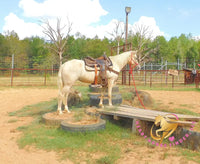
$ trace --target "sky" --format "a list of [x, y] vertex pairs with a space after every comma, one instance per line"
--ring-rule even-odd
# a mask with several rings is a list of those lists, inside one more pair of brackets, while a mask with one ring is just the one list
[[33, 36], [45, 37], [41, 26], [43, 26], [41, 20], [47, 18], [54, 28], [56, 18], [60, 18], [63, 25], [67, 25], [67, 18], [72, 24], [72, 30], [70, 34], [74, 35], [78, 32], [87, 37], [92, 38], [97, 35], [100, 38], [111, 37], [110, 33], [112, 33], [116, 26], [116, 22], [120, 20], [122, 31], [126, 20], [125, 6], [131, 7], [131, 11], [128, 15], [129, 30], [134, 31], [136, 25], [143, 25], [148, 27], [151, 29], [153, 38], [160, 35], [168, 39], [175, 36], [179, 36], [182, 34], [192, 34], [193, 37], [200, 37], [200, 23], [199, 19], [200, 11], [200, 0], [0, 0], [0, 33], [5, 35], [7, 31], [11, 31], [14, 30], [18, 35], [20, 39]]

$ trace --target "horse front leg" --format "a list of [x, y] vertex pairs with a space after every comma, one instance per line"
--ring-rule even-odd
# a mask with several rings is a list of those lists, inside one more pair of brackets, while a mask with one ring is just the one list
[[104, 96], [104, 92], [105, 88], [104, 86], [101, 90], [101, 94], [100, 98], [99, 107], [104, 108], [103, 102]]

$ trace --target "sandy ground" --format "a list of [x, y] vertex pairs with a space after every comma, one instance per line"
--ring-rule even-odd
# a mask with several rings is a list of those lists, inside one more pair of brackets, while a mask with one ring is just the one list
[[[16, 118], [19, 121], [9, 123], [9, 120], [15, 119], [15, 117], [7, 115], [10, 112], [16, 111], [27, 105], [34, 104], [43, 101], [48, 101], [57, 96], [57, 89], [42, 89], [26, 88], [21, 89], [12, 89], [0, 90], [0, 148], [0, 164], [25, 164], [29, 163], [40, 164], [50, 164], [65, 163], [69, 164], [73, 162], [66, 159], [65, 161], [58, 161], [59, 158], [55, 152], [48, 152], [32, 148], [28, 151], [24, 149], [19, 149], [16, 142], [17, 138], [20, 137], [20, 132], [16, 130], [17, 127], [29, 124], [33, 119], [28, 117], [22, 118]], [[156, 101], [170, 108], [181, 107], [187, 108], [191, 107], [191, 110], [200, 113], [200, 92], [188, 92], [166, 91], [148, 91], [155, 100]], [[153, 150], [146, 148], [135, 147], [132, 145], [127, 145], [129, 148], [129, 150], [133, 149], [136, 151], [125, 152], [119, 162], [120, 163], [146, 163], [143, 161], [148, 161], [151, 163], [165, 163], [185, 163], [184, 159], [175, 156], [168, 158], [164, 160], [160, 159], [165, 152], [169, 150], [157, 148]], [[173, 154], [173, 149], [169, 151]], [[187, 162], [190, 163], [195, 163], [193, 162]]]
[[187, 109], [194, 112], [199, 113], [200, 113], [200, 92], [196, 92], [192, 91], [188, 92], [189, 91], [147, 91], [152, 97], [156, 102], [162, 104], [162, 106], [169, 109], [176, 108], [180, 108]]
[[11, 117], [7, 114], [10, 112], [16, 111], [20, 109], [24, 106], [34, 104], [43, 101], [47, 101], [57, 96], [57, 90], [53, 89], [9, 89], [7, 90], [0, 91], [0, 105], [1, 103], [0, 112], [0, 164], [26, 164], [28, 163], [33, 164], [46, 164], [71, 163], [70, 161], [60, 162], [57, 160], [58, 158], [55, 152], [48, 152], [40, 150], [33, 149], [29, 151], [23, 149], [19, 149], [16, 142], [17, 138], [20, 136], [20, 132], [16, 130], [17, 127], [25, 125], [31, 122], [33, 118], [22, 117], [24, 118], [17, 118], [19, 121], [10, 124], [8, 120], [15, 119], [15, 117]]

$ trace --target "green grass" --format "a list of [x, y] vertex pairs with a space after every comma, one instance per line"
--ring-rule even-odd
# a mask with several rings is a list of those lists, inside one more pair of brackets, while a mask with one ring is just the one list
[[24, 117], [28, 116], [35, 117], [41, 116], [40, 117], [44, 114], [50, 112], [55, 111], [57, 107], [57, 100], [55, 99], [52, 101], [43, 102], [33, 105], [29, 106], [25, 106], [25, 107], [18, 111], [12, 112], [9, 113], [9, 116], [15, 116]]
[[[59, 128], [50, 127], [43, 124], [40, 119], [36, 118], [34, 122], [27, 126], [18, 127], [19, 131], [23, 132], [22, 137], [18, 140], [18, 144], [20, 148], [24, 148], [30, 145], [37, 147], [35, 148], [43, 149], [49, 151], [55, 151], [60, 152], [61, 158], [63, 159], [67, 158], [71, 160], [76, 163], [82, 162], [80, 160], [86, 161], [89, 159], [88, 163], [115, 163], [118, 158], [119, 160], [123, 145], [126, 142], [132, 142], [137, 137], [130, 133], [130, 129], [125, 129], [119, 126], [107, 122], [105, 131], [94, 132], [78, 133], [74, 133], [66, 132]], [[97, 153], [104, 154], [97, 159], [92, 159], [92, 155]], [[81, 156], [81, 152], [84, 152], [85, 156]], [[37, 112], [39, 118], [39, 112]]]
[[188, 109], [180, 108], [175, 108], [174, 111], [176, 113], [183, 114], [196, 116], [200, 116], [200, 114], [197, 113], [189, 110]]

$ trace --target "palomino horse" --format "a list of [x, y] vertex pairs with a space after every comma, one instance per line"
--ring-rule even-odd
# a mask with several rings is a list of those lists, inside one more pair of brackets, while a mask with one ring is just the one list
[[[58, 109], [59, 114], [62, 114], [61, 105], [62, 107], [62, 101], [65, 106], [64, 112], [65, 111], [69, 112], [67, 102], [69, 91], [70, 93], [70, 89], [74, 83], [78, 80], [82, 82], [89, 83], [93, 83], [95, 78], [95, 72], [89, 71], [86, 70], [84, 61], [82, 60], [73, 59], [63, 64], [60, 68], [58, 75], [58, 84], [59, 88], [58, 103]], [[114, 56], [110, 56], [110, 58], [113, 64], [113, 68], [112, 69], [116, 72], [120, 72], [121, 70], [127, 63], [132, 64], [138, 64], [137, 61], [136, 51], [130, 51]], [[112, 88], [115, 82], [118, 78], [118, 74], [117, 74], [112, 71], [107, 70], [106, 74], [108, 81], [108, 92], [109, 106], [112, 106]], [[99, 106], [103, 106], [103, 96], [101, 96]]]

